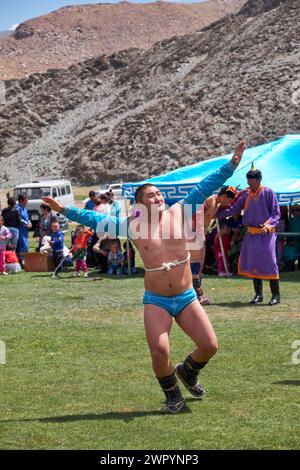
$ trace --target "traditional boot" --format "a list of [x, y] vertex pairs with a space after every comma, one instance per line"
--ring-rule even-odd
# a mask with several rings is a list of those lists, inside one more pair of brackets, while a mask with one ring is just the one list
[[250, 303], [254, 305], [263, 302], [263, 284], [261, 279], [253, 279], [255, 294], [254, 298], [252, 299]]
[[186, 405], [185, 399], [183, 397], [179, 388], [176, 376], [174, 371], [171, 375], [161, 378], [157, 378], [160, 385], [166, 397], [165, 406], [161, 409], [161, 413], [169, 413], [174, 414], [178, 413], [184, 409]]
[[212, 301], [204, 295], [203, 290], [201, 286], [201, 279], [199, 278], [197, 279], [193, 279], [193, 286], [195, 290], [199, 303], [204, 306], [207, 305], [212, 305]]
[[279, 280], [277, 279], [275, 280], [270, 280], [270, 287], [272, 295], [270, 302], [267, 304], [272, 306], [280, 303], [280, 295], [279, 284]]
[[176, 365], [175, 370], [177, 376], [186, 388], [193, 396], [198, 398], [202, 398], [205, 392], [204, 388], [203, 388], [198, 379], [200, 370], [208, 363], [206, 362], [199, 363], [194, 361], [190, 354], [183, 362]]

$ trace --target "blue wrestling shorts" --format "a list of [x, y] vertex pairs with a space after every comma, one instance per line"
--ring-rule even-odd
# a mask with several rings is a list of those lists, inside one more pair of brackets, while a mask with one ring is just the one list
[[192, 262], [191, 265], [191, 271], [193, 275], [199, 275], [201, 264], [200, 262]]
[[143, 304], [150, 304], [158, 306], [162, 308], [168, 312], [172, 317], [175, 317], [181, 313], [183, 309], [195, 300], [197, 300], [197, 296], [194, 288], [192, 288], [174, 296], [165, 296], [147, 291], [145, 291], [143, 300]]

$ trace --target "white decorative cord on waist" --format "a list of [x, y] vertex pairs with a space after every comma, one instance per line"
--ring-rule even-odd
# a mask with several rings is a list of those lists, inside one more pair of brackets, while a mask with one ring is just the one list
[[177, 266], [187, 262], [190, 258], [190, 253], [189, 253], [187, 258], [183, 260], [180, 261], [176, 260], [171, 262], [164, 262], [160, 267], [156, 268], [149, 269], [145, 267], [145, 271], [149, 272], [160, 271], [169, 271], [173, 268]]

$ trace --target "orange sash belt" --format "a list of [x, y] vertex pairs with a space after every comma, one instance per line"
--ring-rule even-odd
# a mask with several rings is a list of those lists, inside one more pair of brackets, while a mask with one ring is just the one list
[[[261, 230], [263, 229], [258, 227], [253, 227], [249, 226], [248, 225], [247, 230], [251, 235], [260, 234], [265, 233]], [[275, 228], [273, 227], [269, 227], [269, 233], [271, 233], [275, 232]]]

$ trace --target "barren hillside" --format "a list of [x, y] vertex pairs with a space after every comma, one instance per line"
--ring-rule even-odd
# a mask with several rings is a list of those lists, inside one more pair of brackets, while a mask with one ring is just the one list
[[51, 68], [66, 68], [71, 65], [102, 54], [110, 55], [121, 50], [134, 47], [147, 49], [156, 42], [174, 36], [178, 36], [198, 30], [229, 13], [236, 12], [240, 6], [244, 4], [246, 0], [209, 0], [203, 3], [185, 4], [158, 2], [147, 4], [131, 4], [127, 2], [122, 2], [118, 4], [97, 4], [70, 6], [62, 8], [51, 13], [25, 22], [19, 25], [12, 36], [1, 40], [0, 47], [0, 79], [23, 78], [33, 73], [46, 71]]
[[252, 13], [255, 0], [249, 0], [243, 14], [230, 16], [198, 32], [157, 43], [146, 51], [131, 49], [107, 57], [103, 55], [64, 70], [35, 74], [24, 80], [7, 81], [6, 105], [0, 108], [0, 180], [2, 184], [20, 182], [34, 176], [67, 176], [80, 183], [96, 183], [119, 180], [137, 180], [231, 151], [239, 137], [245, 137], [249, 146], [267, 142], [287, 133], [300, 132], [300, 50], [299, 46], [300, 28], [300, 2], [296, 0], [285, 0], [270, 10], [268, 0], [264, 0], [267, 9]]

